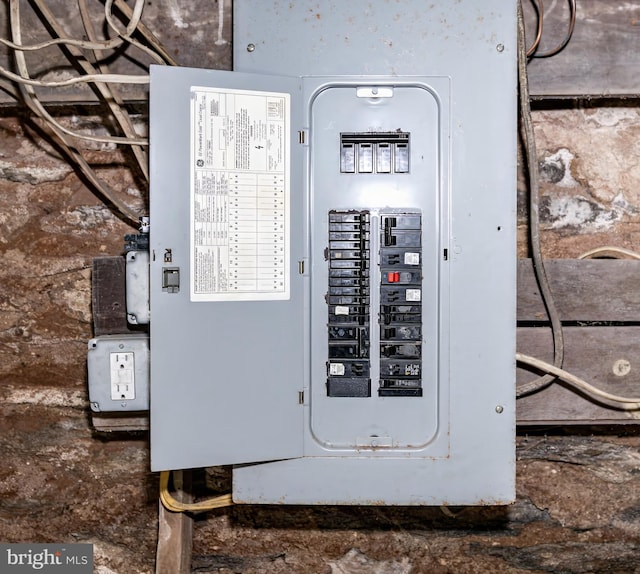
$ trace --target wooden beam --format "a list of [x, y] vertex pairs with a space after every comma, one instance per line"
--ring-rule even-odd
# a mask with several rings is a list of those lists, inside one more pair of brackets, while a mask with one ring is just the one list
[[[637, 80], [638, 73], [637, 58], [628, 56], [640, 52], [640, 5], [636, 2], [617, 2], [597, 0], [578, 0], [576, 23], [572, 38], [563, 51], [552, 57], [531, 60], [528, 66], [530, 93], [536, 97], [623, 96], [638, 97]], [[569, 1], [555, 2], [544, 0], [545, 13], [542, 39], [539, 52], [551, 50], [561, 42], [567, 33], [569, 21]], [[537, 19], [531, 2], [523, 2], [526, 27], [529, 46], [536, 33]]]
[[[564, 325], [565, 352], [564, 369], [607, 392], [623, 396], [640, 397], [640, 279], [640, 260], [547, 260], [545, 264], [555, 302]], [[519, 425], [637, 423], [640, 418], [640, 411], [621, 410], [615, 403], [606, 404], [595, 400], [561, 382], [554, 382], [545, 389], [517, 401], [517, 420]], [[518, 351], [553, 363], [553, 343], [547, 317], [534, 275], [531, 260], [518, 260], [518, 288], [517, 317], [519, 322], [528, 326], [517, 328], [517, 347]], [[517, 384], [523, 384], [538, 375], [519, 368], [517, 372]]]
[[96, 413], [92, 412], [91, 415], [92, 424], [96, 431], [103, 432], [117, 432], [146, 431], [149, 429], [149, 415], [147, 412], [133, 413]]
[[[640, 261], [632, 260], [591, 260], [559, 259], [545, 261], [545, 266], [556, 305], [563, 322], [640, 322]], [[517, 295], [517, 318], [519, 322], [549, 322], [534, 275], [531, 259], [519, 259], [518, 264]]]
[[94, 336], [131, 333], [127, 320], [126, 311], [125, 266], [125, 260], [123, 256], [99, 257], [93, 260], [92, 283], [92, 304]]
[[[640, 397], [640, 261], [613, 259], [588, 260], [572, 259], [551, 259], [544, 262], [554, 299], [564, 325], [565, 352], [564, 369], [607, 392], [619, 395]], [[545, 389], [517, 401], [517, 421], [519, 425], [637, 423], [640, 418], [640, 411], [625, 411], [592, 399], [560, 382], [554, 382]], [[518, 264], [518, 299], [517, 316], [520, 326], [517, 336], [517, 349], [522, 353], [553, 363], [553, 344], [548, 319], [538, 288], [530, 259], [519, 259]], [[538, 376], [523, 369], [517, 369], [517, 383], [522, 384]]]
[[[640, 398], [640, 327], [569, 327], [564, 329], [565, 349], [564, 369], [609, 393]], [[622, 411], [613, 403], [598, 402], [560, 382], [554, 382], [548, 388], [517, 400], [517, 420], [519, 425], [639, 423], [640, 411]], [[518, 328], [517, 337], [518, 351], [553, 363], [553, 351], [550, 328]], [[517, 374], [517, 384], [522, 384], [538, 376], [518, 367]]]
[[[185, 513], [177, 513], [168, 511], [159, 500], [159, 524], [155, 574], [189, 574], [191, 570], [193, 519]], [[175, 489], [174, 497], [182, 502], [190, 502], [194, 499], [191, 494], [191, 471], [174, 471], [172, 475]]]

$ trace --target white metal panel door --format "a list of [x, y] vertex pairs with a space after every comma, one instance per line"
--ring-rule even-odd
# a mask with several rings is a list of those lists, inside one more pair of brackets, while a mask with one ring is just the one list
[[297, 264], [305, 257], [304, 224], [304, 149], [292, 135], [300, 129], [300, 79], [182, 68], [154, 67], [151, 73], [150, 117], [151, 219], [151, 465], [153, 470], [188, 468], [289, 458], [302, 456], [303, 407], [298, 398], [303, 388], [304, 326], [304, 281]]

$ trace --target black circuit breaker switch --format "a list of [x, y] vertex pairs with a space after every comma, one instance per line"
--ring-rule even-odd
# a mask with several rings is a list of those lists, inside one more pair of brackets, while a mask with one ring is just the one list
[[340, 377], [340, 378], [332, 377], [328, 379], [327, 386], [327, 392], [330, 397], [356, 397], [365, 398], [371, 396], [371, 388], [369, 379]]

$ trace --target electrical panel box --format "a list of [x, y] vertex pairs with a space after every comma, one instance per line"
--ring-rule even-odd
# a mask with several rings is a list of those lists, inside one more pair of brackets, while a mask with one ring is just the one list
[[162, 67], [152, 68], [150, 106], [151, 175], [150, 288], [151, 368], [151, 463], [153, 471], [233, 464], [233, 499], [239, 503], [342, 504], [506, 504], [514, 499], [515, 343], [516, 3], [500, 0], [423, 3], [417, 0], [378, 3], [244, 0], [234, 4], [234, 72]]

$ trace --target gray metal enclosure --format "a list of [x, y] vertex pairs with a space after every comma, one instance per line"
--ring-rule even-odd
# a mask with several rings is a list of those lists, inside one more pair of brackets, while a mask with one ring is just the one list
[[154, 66], [151, 76], [151, 295], [151, 462], [153, 471], [233, 464], [233, 501], [237, 503], [346, 504], [504, 504], [514, 500], [515, 354], [516, 4], [510, 1], [290, 2], [243, 0], [234, 3], [234, 73]]

